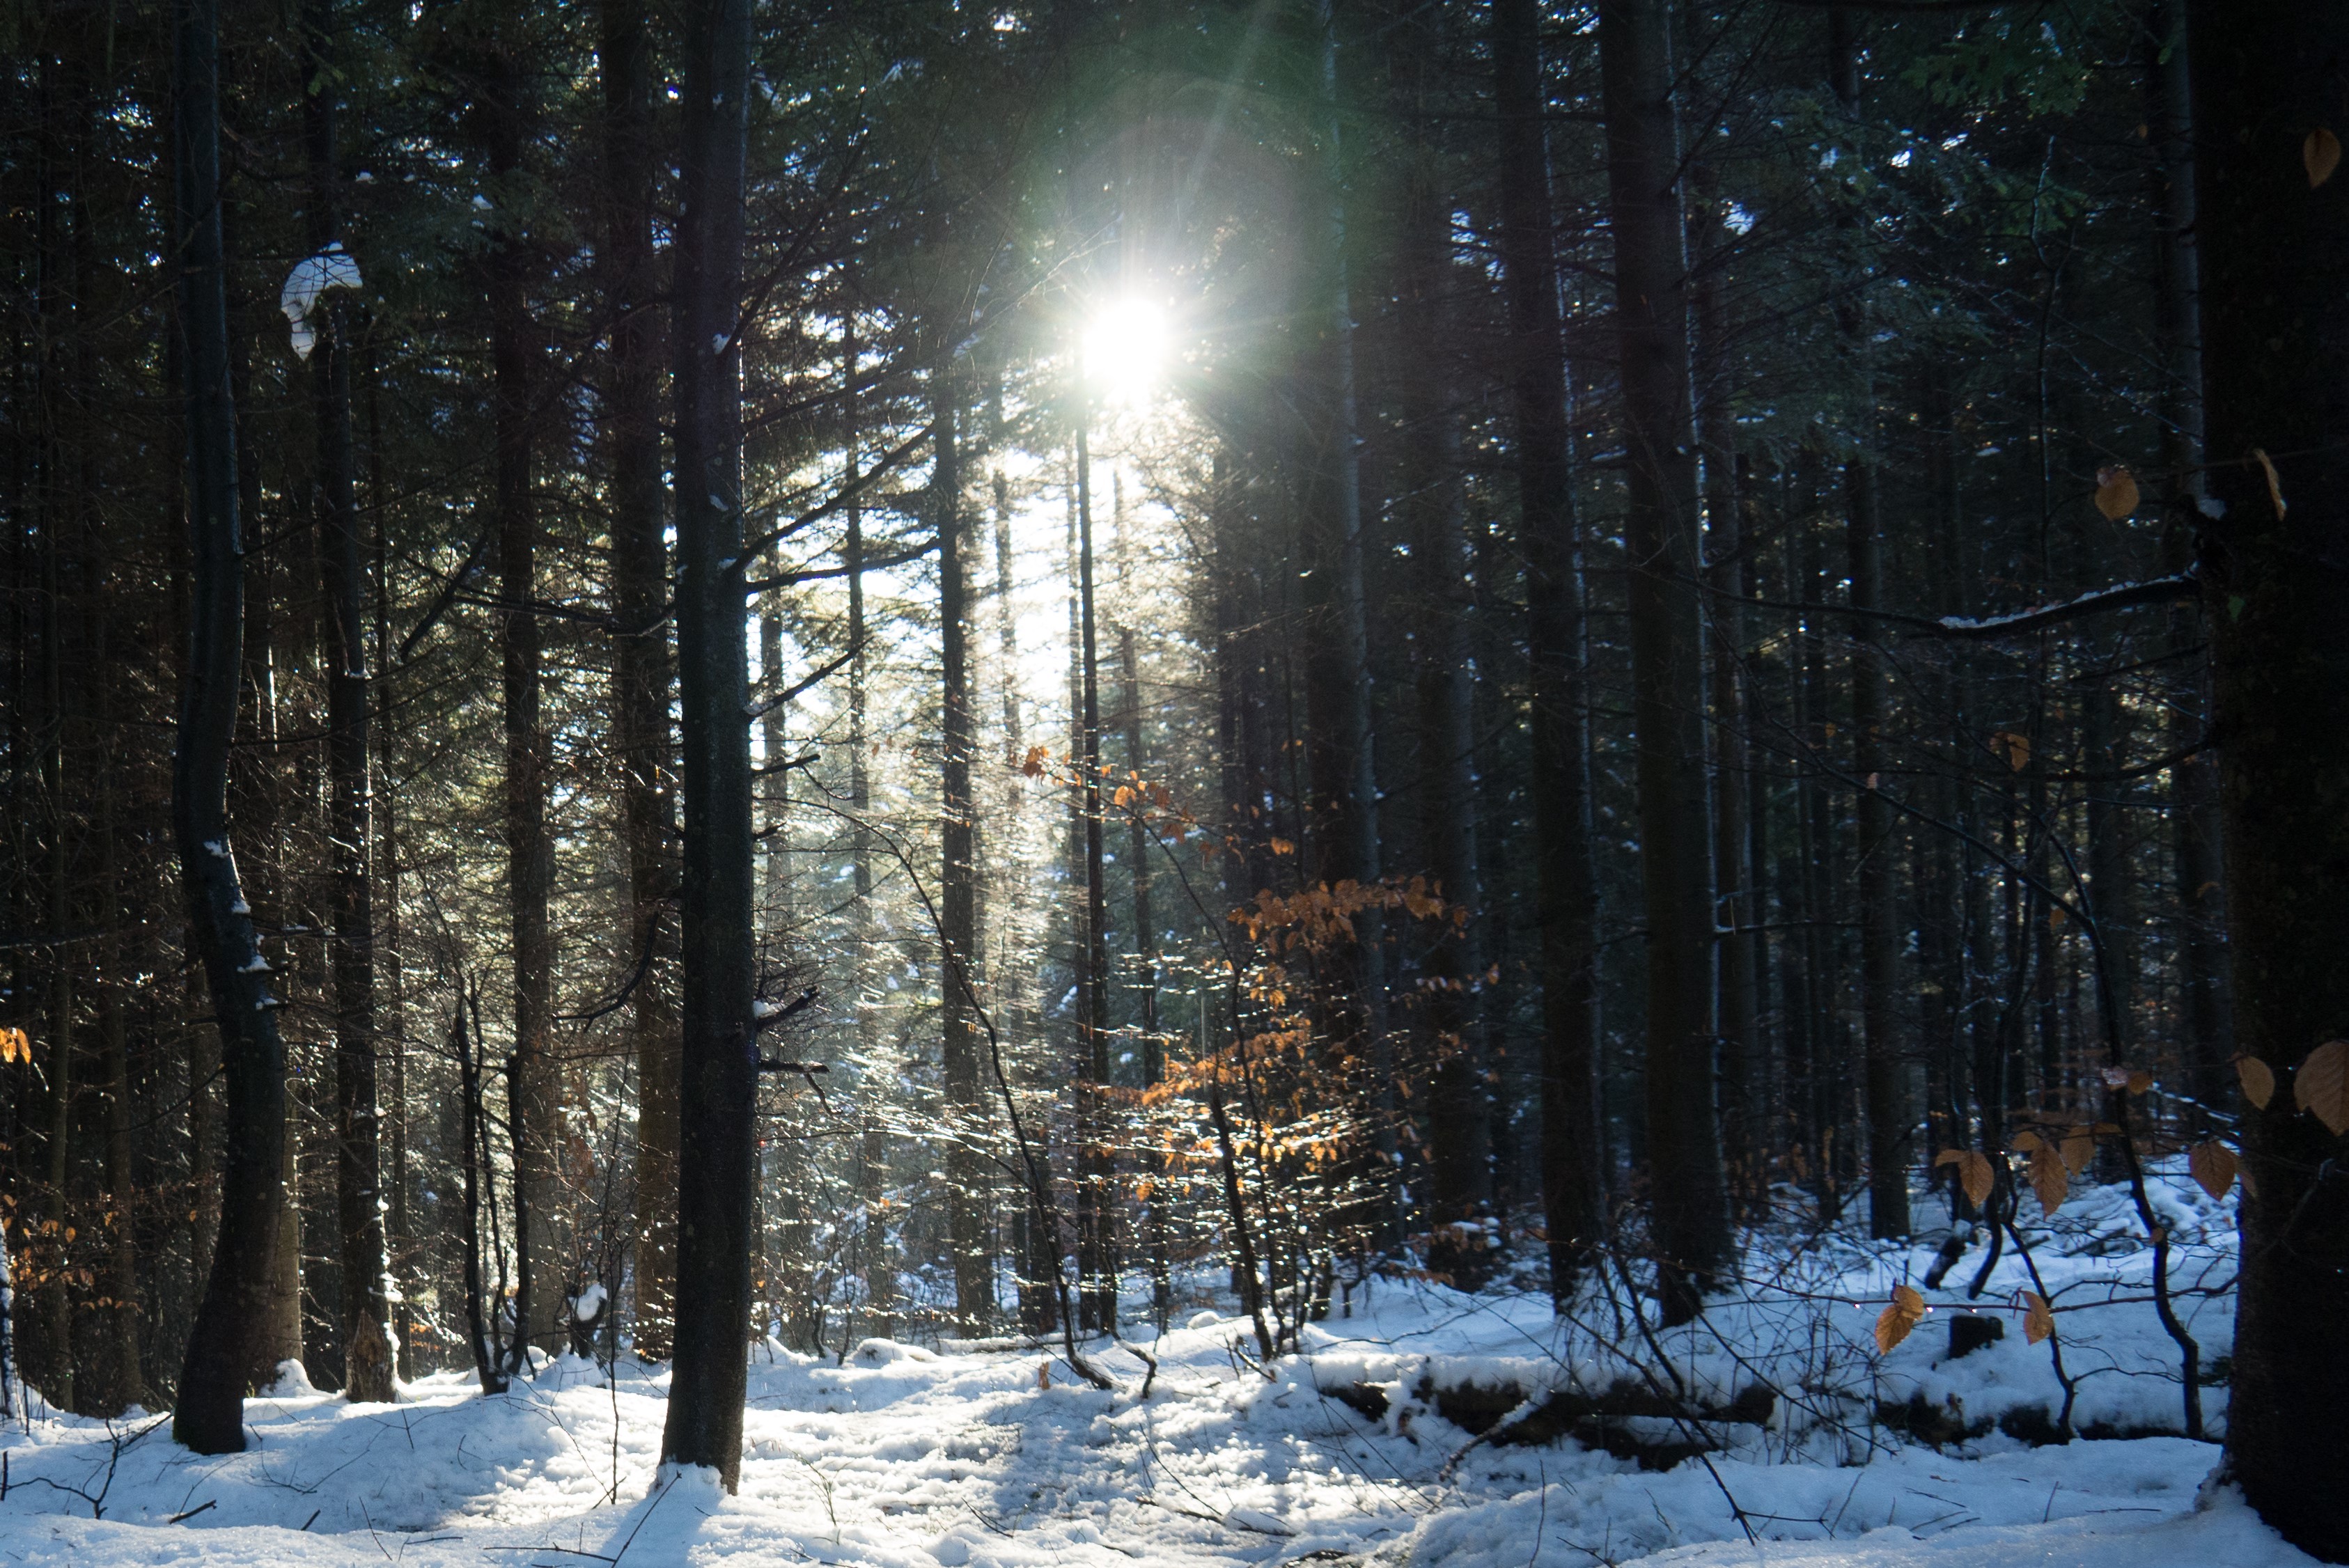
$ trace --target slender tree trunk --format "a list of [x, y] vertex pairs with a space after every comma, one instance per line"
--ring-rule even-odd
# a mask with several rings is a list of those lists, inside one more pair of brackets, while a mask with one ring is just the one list
[[1648, 953], [1646, 1039], [1648, 1149], [1660, 1292], [1668, 1320], [1686, 1321], [1733, 1262], [1715, 1104], [1711, 826], [1703, 765], [1702, 610], [1696, 584], [1701, 568], [1677, 127], [1669, 12], [1661, 0], [1603, 0], [1599, 11], [1629, 472], [1626, 543], [1630, 566], [1630, 622], [1638, 748], [1637, 788]]
[[[1319, 881], [1376, 887], [1381, 870], [1365, 574], [1365, 516], [1361, 500], [1354, 335], [1349, 270], [1350, 223], [1346, 153], [1339, 116], [1339, 27], [1332, 0], [1319, 0], [1320, 109], [1326, 122], [1318, 196], [1324, 209], [1309, 222], [1314, 265], [1306, 366], [1302, 514], [1310, 599], [1305, 656], [1312, 862]], [[1393, 1072], [1385, 1025], [1383, 918], [1373, 903], [1355, 914], [1351, 950], [1325, 955], [1320, 1003], [1331, 1060], [1351, 1057], [1368, 1065], [1361, 1111], [1371, 1119], [1371, 1199], [1354, 1222], [1364, 1227], [1356, 1243], [1381, 1250], [1394, 1239], [1392, 1173], [1396, 1145]]]
[[[2292, 1071], [2313, 1047], [2349, 1031], [2349, 900], [2341, 893], [2349, 841], [2349, 660], [2340, 575], [2349, 562], [2349, 456], [2337, 440], [2349, 411], [2349, 213], [2336, 187], [2311, 191], [2300, 153], [2313, 129], [2339, 124], [2338, 60], [2349, 5], [2190, 0], [2206, 388], [2210, 489], [2226, 513], [2200, 531], [2215, 668], [2236, 1042], [2286, 1086], [2240, 1123], [2250, 1182], [2240, 1202], [2241, 1264], [2228, 1437], [2230, 1465], [2252, 1505], [2292, 1543], [2325, 1561], [2348, 1561], [2349, 1359], [2317, 1349], [2349, 1315], [2336, 1138], [2296, 1104]], [[2279, 501], [2271, 500], [2262, 454], [2272, 463]]]
[[[1477, 858], [1473, 669], [1468, 631], [1474, 614], [1465, 546], [1464, 498], [1450, 295], [1458, 285], [1450, 260], [1449, 206], [1436, 150], [1424, 133], [1412, 148], [1403, 199], [1400, 336], [1402, 352], [1418, 357], [1419, 368], [1405, 383], [1404, 425], [1414, 436], [1402, 456], [1405, 493], [1413, 497], [1412, 542], [1421, 609], [1415, 633], [1419, 770], [1419, 827], [1426, 871], [1444, 904], [1427, 939], [1417, 1000], [1419, 1052], [1429, 1067], [1423, 1114], [1428, 1157], [1427, 1264], [1463, 1289], [1479, 1289], [1489, 1276], [1492, 1249], [1484, 1223], [1493, 1196], [1479, 941], [1485, 909]], [[1432, 68], [1441, 39], [1434, 23], [1397, 31], [1392, 59], [1398, 108], [1423, 115], [1433, 108]]]
[[[1871, 1235], [1878, 1239], [1905, 1237], [1910, 1231], [1908, 1178], [1914, 1157], [1909, 1063], [1899, 1047], [1896, 1014], [1899, 977], [1898, 882], [1899, 840], [1890, 798], [1883, 791], [1889, 696], [1879, 656], [1871, 644], [1877, 628], [1863, 617], [1855, 617], [1851, 675], [1854, 770], [1862, 783], [1855, 812], [1861, 960], [1860, 985]], [[1862, 459], [1845, 465], [1851, 603], [1857, 611], [1881, 605], [1880, 523], [1874, 468]]]
[[1755, 963], [1758, 892], [1746, 874], [1749, 769], [1744, 665], [1746, 570], [1727, 335], [1718, 258], [1704, 253], [1718, 244], [1721, 228], [1709, 164], [1694, 169], [1702, 199], [1692, 217], [1692, 249], [1696, 269], [1692, 314], [1697, 357], [1696, 420], [1702, 456], [1707, 585], [1712, 589], [1708, 673], [1713, 762], [1713, 819], [1720, 935], [1717, 971], [1723, 1133], [1732, 1191], [1742, 1213], [1766, 1209], [1767, 1178], [1764, 1166], [1764, 1060], [1756, 1017]]
[[1118, 1266], [1114, 1229], [1115, 1196], [1110, 1105], [1105, 1092], [1110, 1081], [1110, 1038], [1107, 1012], [1107, 916], [1105, 891], [1094, 557], [1087, 410], [1081, 406], [1075, 433], [1080, 714], [1080, 804], [1085, 899], [1082, 954], [1079, 969], [1077, 1008], [1080, 1022], [1079, 1214], [1080, 1329], [1113, 1334], [1117, 1326]]
[[966, 555], [968, 522], [962, 500], [962, 469], [952, 372], [933, 371], [936, 453], [931, 480], [939, 556], [942, 685], [941, 919], [946, 972], [941, 977], [943, 1077], [949, 1119], [945, 1161], [949, 1245], [956, 1284], [957, 1322], [966, 1333], [983, 1333], [994, 1315], [994, 1259], [988, 1234], [989, 1196], [980, 1153], [987, 1129], [978, 1070], [981, 1044], [968, 991], [951, 971], [957, 965], [970, 987], [979, 985], [982, 969], [978, 924], [977, 820], [970, 777], [977, 730], [969, 667], [970, 592]]
[[174, 124], [180, 319], [187, 406], [191, 608], [173, 769], [173, 828], [191, 940], [204, 965], [225, 1063], [227, 1123], [221, 1224], [207, 1286], [191, 1334], [174, 1414], [174, 1439], [199, 1453], [243, 1450], [242, 1398], [256, 1333], [267, 1305], [269, 1264], [284, 1194], [279, 1177], [285, 1137], [284, 1053], [250, 915], [230, 851], [226, 809], [227, 760], [238, 707], [243, 617], [235, 416], [231, 392], [219, 192], [216, 0], [181, 0], [177, 12]]
[[741, 493], [740, 303], [751, 26], [750, 0], [690, 0], [684, 33], [682, 199], [676, 257], [676, 511], [685, 841], [682, 891], [683, 1022], [676, 1351], [663, 1448], [664, 1460], [714, 1468], [730, 1493], [738, 1486], [748, 1352], [757, 1078], [752, 799], [749, 736]]
[[1598, 1093], [1599, 1002], [1582, 573], [1568, 420], [1568, 374], [1559, 315], [1537, 0], [1495, 0], [1494, 19], [1500, 141], [1501, 248], [1516, 352], [1509, 364], [1516, 415], [1520, 548], [1526, 562], [1532, 683], [1533, 778], [1543, 1022], [1540, 1075], [1543, 1139], [1541, 1165], [1553, 1296], [1562, 1305], [1598, 1257], [1603, 1236], [1602, 1150]]
[[[559, 1256], [551, 1230], [556, 1209], [552, 1141], [556, 1088], [549, 1056], [554, 962], [548, 909], [553, 880], [553, 844], [547, 823], [550, 744], [542, 718], [542, 629], [535, 609], [537, 534], [533, 475], [538, 346], [527, 292], [533, 263], [517, 216], [502, 218], [490, 254], [489, 294], [495, 446], [493, 491], [502, 618], [505, 832], [513, 998], [513, 1041], [526, 1140], [518, 1147], [516, 1314], [522, 1340], [557, 1351], [568, 1341], [560, 1326]], [[523, 96], [526, 67], [511, 40], [494, 42], [488, 98], [489, 161], [492, 176], [511, 179], [522, 167], [529, 126]]]
[[879, 1013], [861, 991], [874, 977], [872, 835], [866, 823], [871, 806], [868, 768], [868, 636], [861, 484], [857, 386], [861, 360], [852, 318], [843, 334], [845, 451], [844, 485], [849, 492], [843, 552], [849, 596], [851, 807], [855, 969], [860, 994], [855, 1010], [857, 1049], [862, 1067], [863, 1123], [859, 1151], [858, 1188], [864, 1209], [863, 1253], [865, 1296], [873, 1333], [886, 1336], [895, 1293], [895, 1261], [889, 1239], [887, 1203], [889, 1140], [884, 1106], [888, 1075], [881, 1058]]
[[611, 469], [613, 598], [618, 626], [613, 663], [613, 715], [622, 771], [622, 826], [628, 867], [628, 958], [638, 966], [630, 1022], [638, 1086], [635, 1217], [635, 1347], [644, 1359], [664, 1359], [671, 1349], [675, 1304], [679, 1049], [675, 982], [677, 872], [670, 721], [672, 679], [658, 400], [657, 288], [653, 258], [654, 148], [651, 120], [652, 48], [644, 10], [630, 0], [604, 0], [600, 49], [605, 101], [607, 308], [613, 319], [605, 423]]
[[[101, 1401], [108, 1415], [145, 1401], [137, 1193], [134, 1187], [132, 1072], [123, 991], [129, 955], [120, 936], [109, 936], [99, 949], [98, 1032], [106, 1096], [105, 1195], [108, 1237], [106, 1293], [113, 1304], [106, 1317]], [[98, 834], [100, 857], [98, 925], [108, 933], [120, 932], [123, 920], [116, 772], [110, 765], [99, 785]], [[102, 672], [106, 667], [108, 618], [102, 598], [93, 613], [92, 660]], [[112, 707], [109, 681], [102, 676], [93, 683], [94, 711], [103, 734], [110, 725]]]
[[[2204, 495], [2200, 288], [2189, 43], [2179, 0], [2159, 0], [2148, 13], [2146, 26], [2147, 109], [2155, 151], [2151, 173], [2157, 252], [2156, 328], [2165, 372], [2156, 404], [2160, 433], [2165, 570], [2182, 571], [2191, 562]], [[2171, 770], [2174, 801], [2169, 816], [2180, 930], [2178, 946], [2178, 986], [2195, 1126], [2209, 1132], [2232, 1103], [2225, 954], [2217, 757], [2207, 746]], [[2170, 737], [2178, 751], [2198, 745], [2209, 727], [2210, 707], [2207, 659], [2198, 673], [2196, 700], [2174, 709]], [[2181, 645], [2207, 636], [2198, 614], [2181, 610], [2172, 633]]]
[[[336, 1164], [346, 1398], [354, 1402], [388, 1402], [393, 1396], [393, 1362], [378, 1165], [374, 922], [370, 871], [369, 684], [363, 607], [365, 593], [350, 409], [350, 332], [339, 300], [331, 292], [320, 307], [326, 322], [311, 357], [318, 446], [316, 506], [324, 598], [329, 617], [327, 696], [332, 941], [330, 948], [336, 1038]], [[304, 107], [312, 188], [308, 241], [315, 254], [338, 243], [334, 0], [310, 0], [305, 18], [308, 83]]]

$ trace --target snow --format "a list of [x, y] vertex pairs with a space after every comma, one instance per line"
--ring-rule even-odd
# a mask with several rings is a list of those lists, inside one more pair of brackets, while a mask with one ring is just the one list
[[596, 1321], [602, 1312], [608, 1295], [601, 1283], [591, 1283], [573, 1301], [573, 1310], [575, 1320], [583, 1324], [591, 1324]]
[[[629, 1568], [816, 1562], [889, 1568], [1061, 1568], [1140, 1562], [1201, 1568], [1338, 1560], [1392, 1568], [1515, 1568], [1528, 1564], [1749, 1564], [1795, 1568], [2277, 1568], [2306, 1563], [2210, 1477], [2220, 1450], [2173, 1434], [2033, 1447], [1997, 1421], [2060, 1398], [2046, 1346], [2026, 1346], [2013, 1300], [2026, 1274], [2011, 1251], [1971, 1305], [1964, 1293], [1982, 1250], [1962, 1260], [1910, 1338], [1879, 1357], [1869, 1334], [1894, 1282], [1920, 1277], [1937, 1236], [1907, 1247], [1785, 1233], [1750, 1253], [1746, 1284], [1695, 1326], [1640, 1336], [1622, 1301], [1590, 1293], [1561, 1321], [1538, 1292], [1501, 1288], [1471, 1297], [1425, 1281], [1382, 1280], [1302, 1335], [1302, 1351], [1255, 1371], [1251, 1325], [1206, 1274], [1185, 1282], [1146, 1402], [1138, 1356], [1103, 1342], [1089, 1352], [1120, 1384], [1102, 1392], [1071, 1373], [1055, 1341], [946, 1340], [937, 1350], [873, 1336], [832, 1357], [752, 1346], [740, 1495], [726, 1497], [709, 1473], [657, 1467], [668, 1372], [624, 1356], [614, 1371], [564, 1355], [493, 1398], [456, 1372], [421, 1377], [393, 1405], [347, 1405], [289, 1365], [246, 1412], [254, 1444], [243, 1454], [200, 1459], [171, 1443], [167, 1423], [136, 1414], [113, 1424], [49, 1415], [0, 1432], [11, 1481], [0, 1503], [0, 1558], [26, 1564], [450, 1568], [620, 1560]], [[2176, 1361], [2147, 1301], [2147, 1263], [2124, 1192], [2087, 1187], [2024, 1233], [2052, 1296], [2084, 1429], [2174, 1431], [2179, 1421]], [[1567, 1441], [1509, 1444], [1455, 1426], [1463, 1388], [1531, 1421], [1553, 1397], [1596, 1395], [1668, 1365], [1700, 1403], [1723, 1407], [1760, 1380], [1785, 1396], [1693, 1423], [1635, 1412], [1608, 1418], [1612, 1433], [1665, 1469]], [[2165, 1167], [2158, 1184], [2178, 1251], [2175, 1272], [2207, 1362], [2229, 1347], [2231, 1213]], [[2012, 1325], [1998, 1342], [1951, 1360], [1947, 1325], [1970, 1306]], [[1920, 1401], [1965, 1431], [1936, 1448], [1875, 1418]], [[1655, 1450], [1694, 1433], [1711, 1450], [1688, 1459]], [[2223, 1429], [2224, 1389], [2203, 1390], [2214, 1428]]]
[[326, 292], [334, 288], [360, 289], [364, 284], [356, 261], [336, 242], [329, 242], [322, 251], [297, 263], [288, 275], [281, 292], [281, 309], [290, 322], [292, 346], [298, 358], [307, 360], [316, 340], [308, 318]]

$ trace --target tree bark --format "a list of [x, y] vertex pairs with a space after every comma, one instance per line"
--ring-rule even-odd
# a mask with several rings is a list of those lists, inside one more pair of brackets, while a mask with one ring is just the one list
[[745, 639], [740, 341], [750, 30], [750, 0], [690, 0], [684, 34], [682, 196], [676, 259], [678, 618], [685, 828], [682, 892], [683, 1019], [676, 1351], [663, 1447], [665, 1461], [712, 1467], [730, 1493], [738, 1488], [748, 1350], [757, 1081], [752, 800]]
[[1541, 1053], [1542, 1184], [1554, 1299], [1563, 1305], [1599, 1254], [1604, 1204], [1597, 1066], [1599, 1019], [1596, 962], [1596, 876], [1592, 851], [1588, 727], [1581, 550], [1568, 419], [1568, 373], [1560, 315], [1536, 0], [1495, 0], [1494, 43], [1500, 133], [1501, 250], [1516, 351], [1509, 365], [1516, 419], [1520, 546], [1526, 563], [1532, 686], [1533, 799], [1536, 841], [1543, 1032]]
[[[331, 964], [335, 1022], [336, 1186], [346, 1398], [354, 1402], [386, 1402], [394, 1396], [384, 1231], [379, 1193], [369, 769], [370, 696], [363, 605], [365, 593], [350, 408], [350, 335], [343, 307], [332, 292], [320, 304], [326, 325], [312, 354], [313, 397], [318, 445], [316, 502], [323, 593], [330, 624], [327, 671]], [[305, 10], [305, 129], [312, 187], [308, 240], [314, 254], [338, 243], [334, 0], [311, 0]]]
[[[547, 824], [550, 745], [542, 718], [542, 631], [533, 605], [537, 596], [534, 459], [538, 347], [527, 292], [533, 263], [517, 215], [500, 217], [488, 263], [494, 451], [492, 493], [500, 582], [508, 913], [511, 924], [514, 1056], [527, 1133], [518, 1150], [516, 1315], [523, 1339], [554, 1352], [568, 1342], [559, 1324], [558, 1254], [551, 1228], [556, 1211], [551, 1130], [555, 1125], [555, 1088], [549, 1055], [554, 965], [548, 908], [553, 881], [553, 845]], [[521, 170], [529, 128], [519, 42], [493, 39], [486, 95], [489, 165], [493, 177], [509, 181]]]
[[653, 257], [654, 148], [651, 118], [652, 48], [644, 10], [631, 0], [604, 0], [599, 46], [605, 102], [607, 309], [613, 320], [605, 421], [611, 471], [613, 597], [618, 628], [613, 664], [614, 721], [622, 772], [622, 828], [628, 866], [627, 957], [638, 966], [630, 1022], [638, 1086], [635, 1218], [635, 1347], [646, 1360], [665, 1359], [672, 1346], [675, 1303], [679, 1048], [675, 973], [677, 881], [670, 713], [672, 690], [658, 397], [657, 288]]
[[173, 830], [192, 943], [204, 966], [222, 1049], [226, 1080], [226, 1142], [220, 1227], [210, 1277], [189, 1341], [172, 1425], [175, 1440], [202, 1454], [242, 1451], [243, 1382], [267, 1301], [269, 1266], [283, 1196], [279, 1172], [285, 1140], [284, 1054], [250, 915], [229, 847], [226, 795], [229, 750], [238, 707], [243, 617], [235, 413], [230, 390], [220, 195], [216, 0], [181, 0], [176, 18], [175, 159], [181, 366], [186, 377], [191, 609], [173, 769]]
[[[1304, 650], [1311, 866], [1320, 882], [1376, 887], [1381, 870], [1365, 571], [1365, 514], [1361, 493], [1361, 448], [1350, 272], [1349, 193], [1339, 97], [1340, 41], [1334, 5], [1320, 0], [1318, 17], [1323, 142], [1315, 195], [1321, 205], [1306, 237], [1313, 265], [1304, 330], [1302, 530], [1308, 567], [1308, 617]], [[1392, 1176], [1396, 1143], [1393, 1072], [1386, 1033], [1383, 919], [1380, 906], [1367, 903], [1354, 918], [1355, 936], [1323, 959], [1319, 1003], [1330, 1061], [1353, 1058], [1368, 1067], [1353, 1087], [1369, 1126], [1370, 1172], [1366, 1202], [1345, 1219], [1361, 1228], [1354, 1244], [1378, 1250], [1391, 1244], [1395, 1231]]]
[[1105, 892], [1095, 577], [1086, 392], [1081, 387], [1075, 434], [1077, 543], [1080, 811], [1085, 895], [1082, 951], [1079, 965], [1077, 1006], [1080, 1029], [1079, 1202], [1079, 1329], [1112, 1334], [1116, 1327], [1118, 1264], [1114, 1233], [1114, 1170], [1109, 1099], [1110, 1047], [1107, 1010], [1107, 917]]
[[1642, 883], [1647, 921], [1646, 1119], [1660, 1294], [1668, 1321], [1689, 1319], [1733, 1261], [1715, 1105], [1715, 1048], [1712, 1003], [1715, 936], [1702, 722], [1702, 655], [1695, 434], [1692, 422], [1678, 136], [1669, 13], [1661, 0], [1603, 0], [1599, 15], [1629, 474], [1626, 526]]
[[[1883, 732], [1889, 717], [1887, 687], [1879, 655], [1872, 645], [1874, 624], [1856, 616], [1850, 669], [1854, 770], [1862, 784], [1856, 807], [1856, 861], [1861, 957], [1860, 988], [1871, 1235], [1877, 1239], [1906, 1237], [1910, 1230], [1908, 1176], [1914, 1157], [1908, 1061], [1900, 1049], [1896, 1016], [1899, 975], [1898, 882], [1899, 840], [1891, 801], [1880, 788], [1887, 763]], [[1856, 610], [1874, 610], [1881, 605], [1880, 520], [1874, 467], [1863, 458], [1845, 465], [1850, 602]]]
[[933, 371], [936, 457], [930, 483], [939, 552], [942, 727], [940, 936], [945, 949], [941, 988], [943, 1078], [949, 1120], [945, 1160], [948, 1229], [958, 1324], [966, 1333], [983, 1333], [994, 1314], [994, 1260], [988, 1238], [988, 1192], [981, 1155], [987, 1123], [978, 1071], [981, 1043], [968, 990], [953, 972], [958, 967], [972, 989], [981, 981], [978, 916], [977, 819], [970, 778], [977, 730], [969, 667], [970, 597], [961, 457], [952, 371]]
[[2204, 383], [2212, 495], [2226, 511], [2199, 531], [2215, 672], [2237, 1044], [2287, 1085], [2240, 1123], [2250, 1188], [2240, 1200], [2241, 1264], [2228, 1439], [2230, 1462], [2250, 1501], [2287, 1540], [2322, 1560], [2349, 1561], [2349, 1493], [2337, 1481], [2349, 1465], [2349, 1360], [2321, 1348], [2349, 1309], [2349, 1205], [2334, 1170], [2341, 1141], [2296, 1105], [2289, 1075], [2313, 1047], [2349, 1032], [2349, 618], [2341, 614], [2343, 573], [2349, 570], [2349, 456], [2336, 438], [2349, 418], [2349, 212], [2336, 186], [2312, 191], [2300, 154], [2312, 129], [2339, 123], [2338, 61], [2349, 18], [2343, 0], [2189, 0], [2205, 351]]

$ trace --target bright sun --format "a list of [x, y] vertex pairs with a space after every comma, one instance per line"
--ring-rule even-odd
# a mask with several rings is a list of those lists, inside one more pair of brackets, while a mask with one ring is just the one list
[[1083, 374], [1094, 393], [1107, 402], [1130, 406], [1146, 402], [1161, 378], [1168, 354], [1168, 324], [1164, 309], [1146, 300], [1129, 298], [1111, 303], [1093, 315], [1086, 327], [1081, 345]]

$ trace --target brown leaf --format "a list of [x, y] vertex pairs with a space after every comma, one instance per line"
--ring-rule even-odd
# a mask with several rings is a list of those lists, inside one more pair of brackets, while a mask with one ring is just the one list
[[1038, 745], [1030, 748], [1020, 765], [1020, 770], [1025, 776], [1032, 778], [1040, 777], [1043, 773], [1046, 760], [1050, 755], [1048, 747]]
[[2043, 1142], [2031, 1155], [2028, 1176], [2045, 1213], [2054, 1214], [2068, 1197], [2069, 1175], [2064, 1158], [2051, 1145]]
[[2055, 1331], [2051, 1305], [2036, 1292], [2024, 1291], [2023, 1295], [2026, 1307], [2024, 1328], [2027, 1344], [2037, 1345], [2054, 1336]]
[[2342, 146], [2334, 133], [2325, 127], [2318, 127], [2308, 133], [2303, 141], [2302, 157], [2311, 190], [2322, 187], [2338, 168], [2342, 156]]
[[2222, 1199], [2232, 1186], [2239, 1166], [2238, 1158], [2230, 1147], [2212, 1140], [2195, 1146], [2189, 1152], [2189, 1171], [2214, 1201]]
[[2335, 1136], [2349, 1130], [2349, 1040], [2336, 1039], [2323, 1043], [2311, 1051], [2294, 1075], [2295, 1101], [2302, 1109], [2313, 1111]]
[[2273, 1070], [2258, 1057], [2239, 1055], [2234, 1063], [2244, 1096], [2255, 1109], [2265, 1109], [2272, 1098], [2276, 1085]]
[[1959, 1164], [1959, 1178], [1966, 1195], [1978, 1207], [1989, 1198], [1994, 1184], [1994, 1170], [1989, 1158], [1979, 1150], [1964, 1150]]
[[1959, 1162], [1962, 1160], [1965, 1151], [1956, 1149], [1949, 1149], [1943, 1150], [1936, 1156], [1933, 1164], [1936, 1169]]
[[2028, 765], [2033, 751], [2029, 737], [2009, 730], [1998, 730], [1989, 738], [1992, 749], [2002, 757], [2012, 770], [2020, 771]]
[[2063, 1163], [2071, 1173], [2077, 1174], [2085, 1171], [2093, 1159], [2097, 1130], [2085, 1124], [2073, 1129], [2064, 1140], [2062, 1150]]
[[2154, 1078], [2148, 1070], [2139, 1069], [2129, 1074], [2125, 1086], [2127, 1092], [2133, 1095], [2142, 1096], [2150, 1091], [2154, 1085]]
[[2025, 1130], [2016, 1133], [2012, 1142], [2013, 1149], [2017, 1152], [2031, 1153], [2042, 1147], [2044, 1141], [2034, 1130]]
[[2099, 469], [2093, 503], [2108, 521], [2118, 521], [2130, 516], [2140, 503], [2140, 494], [2134, 478], [2125, 466], [2112, 465]]
[[2278, 521], [2283, 520], [2287, 511], [2287, 503], [2282, 493], [2280, 477], [2273, 463], [2262, 449], [2253, 448], [2251, 454], [2263, 472], [2273, 511]]
[[1926, 1307], [1922, 1295], [1908, 1284], [1895, 1286], [1892, 1301], [1879, 1315], [1873, 1331], [1880, 1353], [1887, 1354], [1908, 1336], [1925, 1314]]

